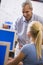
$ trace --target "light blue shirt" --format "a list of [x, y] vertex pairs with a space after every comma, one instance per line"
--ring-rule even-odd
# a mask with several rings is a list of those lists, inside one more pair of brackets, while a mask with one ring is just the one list
[[41, 18], [38, 16], [33, 14], [31, 20], [30, 19], [28, 23], [23, 16], [19, 19], [18, 18], [14, 25], [14, 28], [17, 32], [19, 43], [23, 45], [30, 42], [30, 41], [27, 35], [27, 27], [30, 22], [35, 21], [40, 21], [43, 25], [43, 19], [42, 21], [43, 18]]
[[25, 56], [23, 60], [22, 59], [23, 65], [32, 65], [43, 64], [43, 49], [42, 52], [42, 58], [40, 59], [37, 58], [36, 49], [35, 44], [30, 44], [32, 43], [28, 44], [27, 44], [22, 47], [21, 52], [24, 53]]

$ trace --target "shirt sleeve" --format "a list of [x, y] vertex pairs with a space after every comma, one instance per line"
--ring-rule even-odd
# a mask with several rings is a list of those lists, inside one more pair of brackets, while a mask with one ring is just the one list
[[17, 30], [18, 32], [19, 21], [20, 23], [20, 18], [19, 18], [15, 21], [14, 26], [14, 30]]
[[17, 30], [17, 20], [14, 24], [14, 30]]
[[39, 22], [40, 20], [40, 24], [41, 22], [43, 26], [43, 17], [37, 16], [38, 20]]
[[24, 45], [21, 50], [22, 54], [23, 52], [25, 56], [27, 55], [29, 50], [27, 46], [28, 45]]

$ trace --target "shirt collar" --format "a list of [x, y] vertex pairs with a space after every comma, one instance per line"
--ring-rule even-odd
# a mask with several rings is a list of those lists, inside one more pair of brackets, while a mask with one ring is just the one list
[[26, 21], [24, 15], [23, 18], [24, 23]]

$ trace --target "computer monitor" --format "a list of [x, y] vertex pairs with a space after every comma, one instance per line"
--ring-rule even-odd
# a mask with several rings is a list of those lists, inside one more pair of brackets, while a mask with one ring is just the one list
[[14, 30], [4, 29], [0, 29], [0, 41], [10, 42], [10, 50], [11, 52], [14, 48], [15, 43], [16, 31]]
[[0, 65], [6, 65], [8, 60], [9, 55], [9, 51], [10, 45], [8, 42], [0, 42]]

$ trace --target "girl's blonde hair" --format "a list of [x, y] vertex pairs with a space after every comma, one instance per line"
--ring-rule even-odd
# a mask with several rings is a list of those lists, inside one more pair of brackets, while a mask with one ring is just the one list
[[36, 51], [38, 59], [42, 57], [41, 52], [42, 39], [42, 24], [38, 21], [32, 21], [28, 26], [27, 33], [27, 35], [30, 30], [30, 34], [31, 33], [33, 38], [35, 39], [36, 47]]

